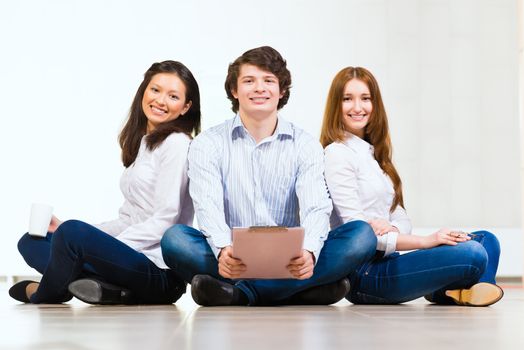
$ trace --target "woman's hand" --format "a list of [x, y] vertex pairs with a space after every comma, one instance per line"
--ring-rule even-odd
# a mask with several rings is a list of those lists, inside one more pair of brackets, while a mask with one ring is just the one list
[[292, 259], [287, 267], [291, 274], [297, 279], [301, 280], [310, 278], [313, 274], [314, 266], [315, 261], [313, 253], [307, 250], [303, 250], [301, 256], [296, 258]]
[[62, 224], [62, 221], [57, 218], [56, 216], [52, 215], [51, 221], [48, 228], [48, 232], [53, 233], [55, 232], [58, 227]]
[[221, 276], [227, 278], [232, 279], [240, 277], [240, 274], [246, 270], [246, 265], [239, 259], [233, 257], [233, 246], [227, 246], [222, 248], [219, 254], [218, 259], [218, 271]]
[[398, 228], [395, 228], [397, 227], [391, 225], [387, 220], [381, 219], [373, 219], [368, 221], [368, 222], [377, 236], [381, 236], [388, 233], [388, 232], [392, 232], [394, 231], [399, 232]]
[[422, 244], [424, 249], [430, 248], [441, 245], [457, 245], [458, 243], [467, 241], [471, 239], [466, 232], [458, 231], [453, 231], [449, 229], [443, 228], [438, 231], [428, 236], [423, 237]]

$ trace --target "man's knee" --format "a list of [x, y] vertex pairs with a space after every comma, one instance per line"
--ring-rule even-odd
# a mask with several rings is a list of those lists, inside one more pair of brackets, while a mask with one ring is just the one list
[[172, 252], [177, 250], [181, 247], [185, 245], [184, 242], [185, 241], [184, 237], [188, 227], [185, 225], [179, 224], [175, 224], [166, 231], [163, 236], [160, 243], [163, 252]]
[[376, 251], [377, 239], [371, 226], [366, 222], [359, 220], [355, 221], [352, 221], [345, 224], [336, 229], [336, 239], [344, 239], [346, 247], [344, 250], [348, 257], [359, 260], [359, 258], [366, 259], [373, 257]]
[[167, 264], [171, 267], [178, 265], [177, 261], [186, 261], [192, 259], [196, 245], [200, 239], [205, 239], [205, 237], [198, 231], [191, 227], [180, 224], [176, 224], [167, 230], [163, 236], [160, 243], [163, 257]]
[[352, 246], [358, 247], [360, 251], [370, 251], [373, 255], [376, 249], [377, 243], [377, 239], [375, 234], [371, 226], [367, 222], [358, 220], [344, 224], [346, 228], [345, 232], [350, 239]]

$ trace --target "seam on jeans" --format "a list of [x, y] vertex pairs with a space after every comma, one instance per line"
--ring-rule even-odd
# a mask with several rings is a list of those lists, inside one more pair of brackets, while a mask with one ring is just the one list
[[[80, 259], [79, 258], [79, 255], [76, 255], [76, 259], [74, 259], [74, 264], [75, 264], [79, 263], [79, 259], [80, 260], [81, 264], [80, 267], [80, 271], [82, 271], [85, 261], [81, 261], [84, 259]], [[73, 270], [75, 269], [70, 269], [68, 278], [67, 279], [68, 281], [72, 281], [74, 280], [73, 276], [75, 271]], [[64, 241], [66, 241], [64, 237], [63, 237], [65, 233], [60, 236], [60, 237], [64, 242], [64, 243], [67, 248], [67, 251], [68, 255], [71, 249], [71, 247]], [[86, 236], [85, 234], [81, 236], [83, 237], [82, 244], [79, 246], [85, 246], [85, 242], [87, 239], [87, 234]], [[81, 222], [84, 224], [86, 223]]]
[[[162, 275], [160, 272], [156, 271], [153, 273], [148, 272], [144, 272], [122, 266], [111, 261], [94, 255], [87, 254], [84, 256], [87, 256], [95, 258], [104, 262], [120, 268], [125, 269], [128, 271], [131, 271], [135, 273], [146, 275], [160, 276]], [[162, 270], [151, 261], [148, 259], [150, 264], [153, 264], [157, 269]]]
[[360, 298], [360, 300], [350, 300], [350, 302], [358, 304], [359, 303], [365, 304], [369, 303], [373, 303], [368, 300], [365, 299], [375, 299], [383, 303], [388, 303], [388, 299], [376, 296], [371, 294], [368, 294], [361, 292], [358, 291], [355, 293], [357, 298]]
[[435, 268], [431, 269], [421, 270], [409, 273], [399, 274], [394, 275], [388, 274], [386, 276], [374, 275], [370, 275], [369, 273], [365, 276], [377, 278], [381, 279], [395, 277], [403, 276], [407, 276], [416, 274], [430, 272], [439, 271], [452, 268], [463, 267], [467, 267], [475, 269], [478, 272], [480, 269], [473, 265], [463, 264], [459, 264], [461, 265], [450, 265], [443, 267]]
[[258, 298], [255, 292], [251, 290], [251, 288], [247, 285], [247, 281], [243, 280], [240, 280], [233, 285], [238, 288], [248, 297], [249, 305], [250, 306], [254, 306]]
[[[386, 279], [412, 275], [416, 274], [423, 273], [438, 271], [459, 267], [466, 267], [473, 268], [478, 274], [479, 269], [475, 266], [466, 264], [460, 264], [458, 265], [452, 265], [431, 269], [422, 270], [415, 272], [402, 274], [382, 276], [372, 275], [365, 275], [369, 278], [375, 279]], [[384, 303], [389, 303], [387, 298], [383, 298], [372, 294], [368, 294], [360, 291], [355, 291], [356, 298], [361, 298], [361, 300], [350, 300], [350, 302], [355, 303], [361, 303], [365, 304], [374, 302], [365, 299], [375, 299], [376, 301], [380, 301]], [[359, 279], [363, 278], [359, 276]]]

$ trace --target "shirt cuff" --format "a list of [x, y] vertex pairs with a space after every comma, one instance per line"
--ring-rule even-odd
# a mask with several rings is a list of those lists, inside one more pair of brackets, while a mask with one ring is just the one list
[[218, 256], [222, 248], [233, 244], [232, 243], [230, 239], [229, 241], [225, 240], [221, 241], [217, 243], [216, 241], [215, 243], [211, 237], [207, 237], [207, 239], [206, 239], [213, 253], [217, 259], [218, 261]]
[[316, 242], [309, 241], [305, 241], [303, 246], [303, 250], [304, 249], [310, 252], [314, 255], [315, 259], [315, 265], [317, 264], [320, 253], [323, 246], [324, 242], [322, 242], [319, 244]]
[[384, 251], [384, 256], [388, 256], [396, 251], [396, 245], [398, 234], [397, 232], [393, 231], [381, 236], [377, 236], [377, 250], [382, 251]]

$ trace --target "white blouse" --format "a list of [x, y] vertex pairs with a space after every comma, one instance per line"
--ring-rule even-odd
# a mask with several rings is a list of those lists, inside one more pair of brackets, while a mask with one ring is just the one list
[[146, 136], [142, 138], [139, 151], [135, 161], [132, 165], [125, 169], [120, 182], [120, 187], [125, 200], [119, 211], [119, 218], [114, 220], [102, 223], [94, 226], [116, 238], [147, 257], [160, 268], [164, 269], [168, 268], [163, 259], [160, 246], [160, 241], [165, 231], [174, 224], [179, 223], [187, 225], [192, 225], [194, 213], [193, 205], [188, 190], [187, 163], [187, 155], [190, 142], [190, 138], [182, 133], [172, 133], [153, 152], [147, 149], [145, 140]]
[[[385, 219], [393, 226], [399, 229], [400, 233], [411, 234], [411, 223], [404, 208], [398, 205], [392, 213], [390, 209], [394, 198], [394, 189], [391, 180], [381, 169], [373, 154], [374, 150], [372, 145], [356, 136], [346, 132], [346, 139], [343, 143], [337, 142], [328, 145], [325, 150], [325, 176], [329, 191], [333, 202], [334, 208], [331, 218], [331, 227], [334, 228], [350, 221], [357, 220], [368, 221], [374, 219]], [[377, 250], [384, 251], [385, 256], [395, 252], [398, 233], [394, 231], [378, 237]]]

